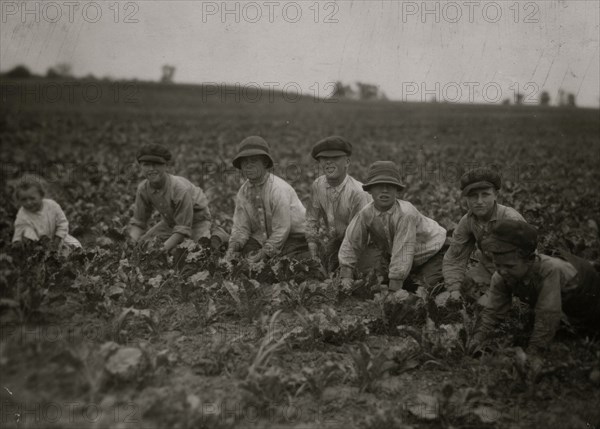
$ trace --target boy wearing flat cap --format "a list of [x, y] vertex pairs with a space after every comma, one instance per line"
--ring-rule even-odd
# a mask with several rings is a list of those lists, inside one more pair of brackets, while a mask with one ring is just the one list
[[432, 286], [442, 279], [441, 266], [444, 246], [446, 238], [446, 230], [433, 220], [423, 215], [410, 203], [397, 198], [397, 192], [405, 188], [400, 181], [400, 176], [396, 165], [390, 161], [377, 161], [370, 166], [367, 181], [362, 188], [371, 194], [373, 201], [365, 206], [351, 222], [347, 229], [339, 254], [342, 282], [345, 287], [351, 286], [353, 273], [358, 257], [368, 245], [370, 237], [382, 252], [381, 261], [383, 266], [388, 264], [389, 289], [396, 291], [406, 287], [409, 275], [419, 278], [427, 284]]
[[257, 262], [264, 258], [279, 255], [294, 256], [307, 251], [307, 244], [304, 237], [305, 209], [293, 188], [283, 180], [268, 171], [273, 165], [269, 144], [262, 137], [252, 136], [245, 139], [238, 145], [237, 154], [232, 162], [235, 168], [240, 169], [246, 180], [239, 190], [236, 198], [232, 229], [226, 258], [231, 259], [241, 253], [251, 262]]
[[471, 255], [475, 249], [481, 250], [480, 242], [493, 224], [501, 219], [510, 219], [524, 221], [523, 217], [514, 209], [497, 203], [498, 190], [501, 186], [501, 178], [498, 172], [490, 168], [481, 167], [469, 171], [461, 177], [461, 186], [462, 194], [466, 199], [469, 210], [461, 219], [452, 236], [450, 247], [444, 256], [443, 265], [443, 274], [447, 289], [451, 291], [460, 291], [466, 278], [468, 283], [488, 287], [494, 268], [491, 258], [483, 252], [478, 252], [479, 263], [465, 273], [467, 264]]
[[[137, 159], [145, 179], [138, 186], [136, 196], [134, 215], [130, 222], [130, 236], [133, 242], [145, 242], [155, 237], [164, 240], [163, 250], [170, 251], [187, 238], [197, 241], [202, 237], [210, 237], [211, 216], [208, 206], [208, 201], [202, 189], [195, 185], [185, 178], [167, 173], [167, 165], [172, 157], [168, 149], [160, 145], [150, 144], [142, 147], [138, 153]], [[154, 209], [160, 213], [162, 220], [147, 231], [147, 223]]]
[[588, 262], [576, 256], [565, 253], [561, 259], [536, 253], [538, 238], [537, 229], [525, 222], [510, 220], [497, 221], [482, 243], [484, 249], [491, 253], [496, 270], [491, 279], [489, 298], [481, 315], [481, 320], [476, 330], [475, 342], [481, 342], [493, 329], [499, 320], [510, 311], [513, 294], [534, 308], [535, 316], [533, 331], [529, 343], [528, 352], [534, 354], [547, 346], [553, 338], [561, 320], [561, 314], [564, 313], [572, 326], [588, 330], [593, 333], [600, 333], [600, 276]]
[[[307, 210], [306, 219], [306, 237], [311, 255], [315, 259], [319, 258], [319, 243], [325, 242], [323, 251], [325, 266], [331, 272], [338, 267], [337, 255], [347, 227], [356, 214], [371, 201], [370, 195], [362, 189], [362, 183], [347, 174], [352, 152], [352, 144], [340, 136], [330, 136], [320, 141], [313, 146], [311, 154], [325, 173], [314, 181], [311, 188], [311, 202]], [[319, 232], [321, 223], [325, 231], [325, 237]]]

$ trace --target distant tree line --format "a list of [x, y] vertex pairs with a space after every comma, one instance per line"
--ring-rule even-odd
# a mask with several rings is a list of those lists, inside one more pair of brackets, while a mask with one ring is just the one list
[[333, 93], [331, 94], [331, 98], [361, 100], [387, 100], [385, 93], [379, 89], [377, 85], [360, 82], [356, 82], [356, 86], [346, 85], [340, 81], [336, 81]]
[[[576, 107], [576, 98], [575, 94], [567, 92], [559, 88], [558, 94], [558, 98], [557, 105], [560, 107]], [[539, 101], [539, 105], [544, 106], [550, 106], [551, 101], [551, 97], [547, 90], [540, 93]], [[523, 94], [517, 93], [515, 96], [514, 105], [522, 105], [524, 98]], [[510, 99], [505, 99], [502, 104], [506, 105], [510, 105]]]
[[[353, 86], [337, 81], [330, 98], [357, 100], [388, 100], [386, 94], [376, 85], [362, 82], [358, 82]], [[69, 63], [60, 63], [48, 69], [44, 77], [51, 79], [62, 79], [73, 78], [72, 67]], [[25, 65], [17, 65], [12, 69], [0, 75], [8, 79], [18, 79], [41, 78], [42, 76], [33, 74]], [[556, 104], [560, 107], [576, 107], [576, 98], [575, 94], [559, 89]], [[161, 69], [162, 71], [160, 83], [172, 84], [176, 68], [170, 65], [163, 65]], [[539, 105], [544, 106], [550, 106], [551, 101], [551, 97], [547, 90], [540, 93], [539, 101]], [[523, 95], [519, 93], [515, 95], [514, 105], [523, 105]], [[88, 81], [99, 80], [91, 73], [79, 79]], [[501, 104], [509, 105], [511, 100], [505, 99]], [[108, 81], [113, 80], [109, 77], [105, 77], [100, 80]]]
[[[44, 76], [34, 74], [25, 65], [18, 65], [4, 73], [0, 73], [0, 75], [8, 79], [14, 79], [14, 80], [35, 78], [60, 79], [78, 79], [86, 81], [93, 81], [97, 80], [112, 81], [113, 79], [107, 76], [100, 79], [92, 74], [87, 75], [79, 78], [75, 78], [73, 72], [71, 64], [67, 63], [59, 63], [54, 66], [48, 68]], [[160, 80], [161, 83], [172, 83], [176, 68], [173, 66], [165, 65], [161, 68], [162, 72]]]

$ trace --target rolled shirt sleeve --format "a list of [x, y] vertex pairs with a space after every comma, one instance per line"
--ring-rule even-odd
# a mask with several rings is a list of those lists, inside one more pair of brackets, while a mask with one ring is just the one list
[[446, 230], [435, 221], [425, 216], [410, 203], [399, 199], [392, 217], [394, 230], [392, 236], [392, 247], [389, 274], [389, 279], [404, 281], [408, 276], [412, 268], [423, 264], [440, 251], [446, 242]]
[[319, 238], [318, 236], [321, 213], [321, 207], [319, 201], [319, 195], [318, 182], [316, 179], [311, 186], [311, 200], [306, 212], [306, 220], [305, 235], [308, 242], [318, 242]]
[[174, 224], [173, 229], [173, 233], [178, 233], [186, 237], [190, 237], [194, 214], [194, 202], [192, 196], [192, 189], [188, 188], [177, 193], [173, 199], [174, 204], [173, 209], [173, 218]]
[[145, 181], [138, 186], [136, 193], [136, 196], [134, 208], [134, 212], [133, 216], [130, 221], [130, 225], [138, 227], [143, 230], [147, 230], [147, 223], [150, 218], [152, 211], [152, 206], [149, 199], [147, 194], [148, 192], [146, 188], [148, 183]]
[[292, 202], [289, 193], [283, 187], [273, 186], [270, 201], [271, 211], [271, 232], [267, 240], [262, 246], [268, 256], [272, 256], [279, 253], [287, 240], [291, 230], [292, 218], [292, 210], [291, 212]]
[[532, 334], [529, 343], [530, 348], [539, 349], [546, 347], [552, 340], [560, 324], [562, 310], [561, 285], [561, 272], [557, 269], [544, 273], [538, 292], [537, 301], [534, 308], [535, 318]]
[[229, 249], [236, 251], [241, 251], [251, 235], [252, 229], [251, 221], [244, 195], [243, 188], [241, 188], [238, 192], [236, 199], [231, 236], [229, 242]]
[[410, 214], [400, 217], [395, 229], [396, 229], [393, 239], [391, 258], [389, 268], [389, 276], [390, 280], [397, 280], [404, 281], [408, 276], [412, 267], [417, 244], [416, 239], [416, 227], [417, 219], [414, 215]]
[[461, 219], [451, 239], [450, 247], [444, 256], [443, 263], [443, 275], [447, 286], [460, 286], [464, 279], [466, 267], [470, 256], [475, 248], [476, 240], [470, 227], [468, 215], [464, 215]]
[[341, 275], [344, 278], [352, 278], [353, 270], [358, 260], [358, 257], [368, 245], [369, 235], [367, 219], [367, 212], [361, 211], [350, 223], [346, 230], [346, 232], [338, 253], [338, 257], [340, 265]]
[[494, 273], [491, 280], [488, 295], [488, 299], [481, 313], [480, 320], [476, 328], [476, 332], [484, 334], [491, 332], [494, 328], [509, 312], [512, 304], [512, 291], [505, 283], [503, 279], [498, 273]]

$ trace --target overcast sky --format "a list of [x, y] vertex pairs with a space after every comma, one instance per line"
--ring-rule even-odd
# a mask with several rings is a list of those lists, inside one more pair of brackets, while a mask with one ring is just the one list
[[62, 0], [51, 2], [1, 0], [0, 68], [4, 71], [22, 63], [37, 73], [45, 73], [50, 66], [63, 62], [71, 63], [74, 74], [159, 80], [163, 63], [176, 66], [175, 81], [188, 83], [221, 82], [246, 84], [251, 82], [324, 96], [331, 91], [331, 82], [339, 80], [348, 83], [359, 81], [377, 84], [392, 99], [420, 100], [435, 97], [440, 101], [495, 102], [521, 92], [531, 101], [537, 100], [541, 90], [547, 90], [555, 102], [559, 88], [577, 94], [577, 105], [598, 107], [600, 103], [599, 39], [600, 1], [455, 1], [297, 1], [217, 2], [187, 1], [83, 2]]

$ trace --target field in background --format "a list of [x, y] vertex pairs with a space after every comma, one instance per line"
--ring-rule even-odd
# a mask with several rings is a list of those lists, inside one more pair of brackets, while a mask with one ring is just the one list
[[[242, 179], [230, 164], [237, 143], [249, 135], [261, 135], [270, 142], [276, 162], [275, 172], [291, 183], [306, 203], [310, 183], [320, 173], [309, 155], [312, 144], [330, 134], [342, 134], [355, 145], [351, 174], [364, 181], [369, 163], [385, 158], [397, 162], [408, 186], [403, 197], [450, 230], [463, 214], [457, 180], [464, 169], [493, 164], [500, 168], [505, 182], [500, 201], [517, 209], [542, 232], [541, 250], [551, 254], [562, 248], [600, 264], [598, 225], [600, 221], [600, 121], [598, 110], [503, 106], [337, 102], [304, 97], [294, 100], [279, 93], [214, 93], [214, 88], [117, 83], [98, 83], [70, 96], [64, 82], [52, 89], [47, 82], [3, 82], [0, 121], [2, 152], [1, 256], [2, 340], [0, 352], [3, 427], [250, 427], [326, 427], [582, 427], [600, 425], [598, 380], [600, 345], [563, 332], [549, 354], [546, 372], [532, 379], [515, 345], [523, 345], [523, 338], [509, 330], [500, 335], [495, 354], [474, 360], [468, 353], [470, 329], [478, 310], [471, 301], [464, 306], [425, 294], [388, 307], [366, 286], [352, 293], [340, 290], [336, 279], [323, 280], [314, 266], [277, 261], [277, 270], [254, 271], [244, 265], [232, 271], [218, 265], [217, 256], [190, 244], [187, 262], [176, 266], [155, 253], [134, 251], [123, 239], [139, 175], [133, 160], [137, 147], [148, 142], [166, 144], [176, 156], [171, 172], [191, 178], [208, 193], [216, 223], [230, 229], [233, 199]], [[24, 172], [40, 173], [49, 183], [50, 192], [68, 214], [72, 234], [85, 242], [85, 252], [64, 265], [40, 248], [23, 255], [9, 248], [15, 208], [8, 184]], [[111, 366], [122, 351], [132, 365], [121, 372]], [[526, 325], [527, 312], [515, 305], [515, 319]]]

